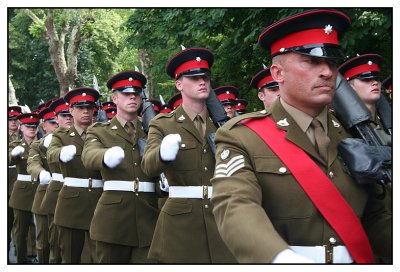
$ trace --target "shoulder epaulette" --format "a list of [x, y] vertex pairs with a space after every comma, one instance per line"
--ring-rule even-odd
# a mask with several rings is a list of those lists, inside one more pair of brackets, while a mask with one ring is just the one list
[[158, 120], [156, 119], [165, 118], [170, 118], [174, 116], [175, 110], [172, 111], [168, 113], [157, 114], [153, 119]]
[[260, 110], [262, 111], [253, 112], [240, 115], [233, 118], [223, 125], [223, 127], [229, 130], [230, 129], [244, 120], [249, 119], [258, 118], [262, 118], [267, 116], [271, 114], [266, 110]]
[[111, 124], [108, 122], [96, 122], [89, 127], [103, 127], [108, 126]]
[[68, 133], [69, 129], [67, 128], [60, 127], [58, 128], [53, 132], [56, 133], [62, 133], [63, 134]]

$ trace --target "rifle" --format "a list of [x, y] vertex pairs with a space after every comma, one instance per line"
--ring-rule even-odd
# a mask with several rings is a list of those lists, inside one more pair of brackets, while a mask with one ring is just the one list
[[379, 116], [382, 123], [383, 128], [387, 134], [392, 135], [392, 108], [391, 106], [384, 95], [381, 95], [379, 100], [377, 101], [376, 106], [377, 111]]
[[[221, 127], [230, 119], [227, 115], [225, 110], [221, 103], [218, 99], [214, 91], [210, 89], [210, 93], [206, 101], [206, 105], [209, 112], [211, 118], [213, 122], [217, 128]], [[216, 150], [215, 139], [215, 133], [211, 133], [207, 135], [207, 139], [211, 149], [212, 153], [215, 155]]]
[[342, 124], [352, 135], [359, 139], [350, 138], [343, 140], [339, 145], [339, 151], [343, 160], [351, 173], [358, 183], [365, 184], [375, 182], [384, 185], [392, 182], [392, 172], [391, 168], [392, 164], [391, 147], [384, 146], [382, 142], [371, 125], [372, 121], [371, 113], [342, 75], [339, 72], [336, 83], [336, 92], [332, 104], [335, 114]]
[[[97, 121], [100, 122], [105, 122], [108, 120], [106, 114], [107, 113], [103, 110], [102, 109], [102, 104], [99, 98], [96, 102], [96, 104], [98, 108], [98, 112]], [[99, 93], [100, 97], [102, 97], [101, 96], [97, 79], [95, 75], [93, 75], [93, 88]]]

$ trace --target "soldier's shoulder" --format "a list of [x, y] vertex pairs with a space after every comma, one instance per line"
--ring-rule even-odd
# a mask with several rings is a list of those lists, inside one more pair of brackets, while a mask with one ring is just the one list
[[233, 118], [223, 125], [223, 128], [230, 130], [236, 126], [240, 125], [241, 122], [245, 120], [253, 119], [257, 119], [266, 117], [266, 116], [270, 115], [270, 112], [266, 110], [262, 110], [260, 111], [252, 112], [240, 115]]
[[154, 120], [156, 120], [168, 118], [172, 118], [174, 115], [175, 117], [176, 111], [174, 110], [168, 113], [160, 113], [156, 115], [153, 119]]
[[110, 123], [106, 121], [104, 122], [96, 122], [92, 124], [89, 128], [100, 128], [107, 127], [111, 124]]
[[69, 128], [66, 128], [60, 127], [56, 129], [53, 133], [53, 135], [62, 134], [67, 134], [69, 130]]

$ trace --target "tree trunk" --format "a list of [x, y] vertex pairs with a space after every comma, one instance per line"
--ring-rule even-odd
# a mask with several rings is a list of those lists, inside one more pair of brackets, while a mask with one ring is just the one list
[[18, 103], [17, 99], [16, 98], [15, 90], [14, 88], [10, 77], [8, 77], [8, 93], [9, 105], [17, 105]]
[[155, 98], [155, 93], [152, 77], [148, 74], [146, 72], [151, 66], [151, 62], [150, 58], [145, 49], [139, 49], [138, 52], [139, 58], [141, 65], [141, 69], [142, 73], [146, 76], [147, 80], [146, 89], [145, 94], [147, 98]]

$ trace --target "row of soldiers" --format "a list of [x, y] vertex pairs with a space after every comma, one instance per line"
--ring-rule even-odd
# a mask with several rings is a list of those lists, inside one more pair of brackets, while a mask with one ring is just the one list
[[[37, 115], [32, 113], [18, 114], [23, 138], [9, 143], [10, 165], [16, 164], [18, 175], [8, 202], [14, 213], [15, 240], [18, 264], [26, 261], [26, 240], [33, 212], [36, 218], [38, 256], [41, 263], [273, 263], [373, 263], [377, 261], [392, 261], [391, 212], [387, 198], [377, 198], [372, 192], [377, 184], [358, 184], [351, 176], [338, 155], [337, 146], [342, 139], [352, 137], [342, 127], [329, 106], [333, 98], [338, 70], [334, 60], [341, 57], [338, 39], [350, 25], [350, 19], [340, 11], [322, 9], [309, 11], [284, 19], [269, 27], [260, 35], [259, 42], [262, 47], [271, 51], [272, 65], [255, 75], [250, 84], [258, 90], [258, 96], [265, 106], [264, 110], [234, 117], [221, 127], [216, 126], [211, 109], [206, 104], [211, 92], [210, 79], [214, 56], [207, 48], [187, 48], [173, 56], [166, 65], [166, 72], [173, 79], [183, 102], [170, 112], [154, 115], [148, 127], [141, 123], [139, 116], [146, 79], [143, 74], [132, 70], [120, 72], [107, 81], [117, 113], [109, 122], [93, 122], [93, 116], [99, 94], [95, 89], [86, 87], [72, 89], [63, 97], [52, 102]], [[347, 60], [339, 69], [356, 91], [368, 93], [365, 105], [374, 105], [380, 95], [379, 65], [380, 57], [373, 53]], [[222, 104], [230, 107], [239, 93], [234, 86], [223, 86], [215, 90]], [[40, 117], [47, 135], [35, 141]], [[382, 130], [377, 116], [375, 129]], [[209, 138], [215, 134], [215, 143]]]

